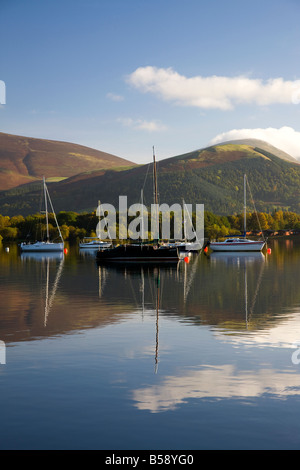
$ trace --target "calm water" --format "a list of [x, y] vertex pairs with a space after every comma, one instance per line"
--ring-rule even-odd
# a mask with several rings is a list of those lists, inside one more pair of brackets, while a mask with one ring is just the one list
[[161, 267], [109, 265], [98, 268], [93, 255], [80, 253], [72, 246], [62, 259], [21, 256], [14, 244], [7, 253], [3, 244], [0, 254], [0, 339], [2, 343], [0, 371], [0, 449], [103, 449], [107, 450], [220, 449], [300, 449], [300, 351], [300, 266], [300, 240], [273, 241], [271, 254], [193, 256], [190, 261]]

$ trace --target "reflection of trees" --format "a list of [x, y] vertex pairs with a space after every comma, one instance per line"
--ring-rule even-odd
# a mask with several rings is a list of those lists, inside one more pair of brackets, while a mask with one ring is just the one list
[[[271, 257], [261, 255], [255, 260], [251, 255], [248, 260], [239, 256], [226, 260], [215, 259], [204, 255], [192, 258], [189, 264], [182, 263], [175, 269], [163, 269], [161, 276], [163, 287], [160, 302], [163, 316], [176, 315], [187, 322], [202, 324], [223, 326], [229, 330], [252, 330], [268, 327], [275, 322], [280, 322], [282, 318], [282, 310], [288, 306], [292, 307], [300, 301], [300, 292], [296, 281], [299, 263], [299, 257], [294, 258], [291, 252], [286, 261], [287, 250], [281, 252], [277, 249], [273, 249]], [[131, 267], [123, 268], [115, 266], [108, 266], [109, 280], [106, 286], [105, 295], [109, 297], [115, 295], [114, 284], [118, 283], [120, 301], [123, 297], [122, 293], [129, 284], [134, 299], [139, 288], [138, 283], [141, 279], [141, 275], [138, 269]], [[144, 273], [145, 279], [145, 289], [144, 296], [146, 304], [153, 301], [147, 286], [147, 282], [152, 272], [146, 269]], [[126, 276], [126, 282], [121, 278]]]
[[[282, 249], [274, 247], [270, 258], [266, 255], [266, 263], [255, 262], [246, 264], [247, 286], [248, 328], [254, 330], [260, 328], [267, 328], [284, 318], [282, 315], [288, 315], [287, 311], [300, 303], [300, 293], [297, 283], [299, 268], [299, 250]], [[196, 297], [191, 300], [190, 307], [194, 315], [198, 314], [200, 320], [211, 325], [222, 325], [231, 329], [246, 328], [245, 317], [245, 266], [238, 262], [234, 264], [232, 259], [231, 266], [221, 262], [216, 262], [211, 258], [208, 262], [210, 267], [201, 273], [200, 285], [202, 286], [202, 295], [201, 308], [196, 308], [197, 301]]]
[[[154, 287], [158, 271], [156, 266], [111, 265], [107, 264], [99, 269], [93, 258], [79, 260], [76, 254], [66, 256], [63, 273], [60, 279], [51, 313], [47, 318], [47, 328], [44, 327], [44, 310], [45, 290], [40, 265], [31, 263], [22, 266], [17, 250], [12, 245], [9, 254], [0, 256], [0, 267], [5, 275], [0, 283], [1, 306], [0, 318], [3, 340], [22, 340], [74, 331], [84, 328], [104, 327], [124, 320], [131, 313], [143, 314], [143, 306], [155, 315], [156, 293]], [[279, 242], [272, 241], [272, 256], [265, 255], [265, 261], [253, 260], [245, 263], [240, 256], [225, 261], [217, 260], [212, 256], [201, 255], [193, 256], [188, 264], [183, 261], [160, 267], [160, 283], [159, 316], [177, 318], [187, 323], [220, 327], [228, 331], [267, 329], [285, 320], [292, 309], [300, 304], [300, 291], [298, 285], [300, 253], [300, 244], [290, 239]], [[52, 272], [52, 281], [59, 265]], [[245, 278], [247, 287], [245, 292]]]
[[246, 329], [250, 319], [252, 324], [253, 315], [257, 311], [256, 308], [260, 293], [260, 289], [263, 277], [263, 271], [265, 268], [265, 261], [262, 254], [258, 252], [256, 260], [253, 256], [243, 257], [240, 255], [230, 255], [214, 254], [207, 259], [203, 269], [198, 273], [197, 280], [199, 287], [199, 293], [194, 289], [188, 302], [187, 314], [197, 317], [199, 321], [212, 325], [226, 325], [230, 328], [239, 329]]

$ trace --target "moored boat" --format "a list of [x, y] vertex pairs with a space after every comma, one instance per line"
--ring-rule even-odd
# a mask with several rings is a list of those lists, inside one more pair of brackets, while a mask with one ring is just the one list
[[[64, 249], [64, 243], [63, 239], [56, 217], [51, 200], [46, 184], [44, 176], [43, 181], [44, 199], [45, 203], [46, 225], [46, 240], [42, 240], [33, 242], [21, 242], [20, 247], [21, 252], [62, 252]], [[49, 201], [59, 234], [60, 242], [50, 241], [49, 233], [48, 212], [48, 206], [47, 201]]]
[[[84, 237], [79, 243], [79, 248], [82, 249], [87, 249], [91, 250], [96, 249], [103, 249], [108, 248], [112, 246], [112, 242], [111, 241], [107, 241], [101, 240], [100, 236], [96, 237], [91, 237]], [[96, 213], [98, 212], [99, 216], [99, 224], [100, 222], [100, 201], [98, 201], [98, 207]]]
[[112, 246], [111, 242], [106, 242], [101, 240], [97, 237], [86, 237], [84, 238], [79, 243], [79, 248], [84, 249], [103, 249], [108, 248]]
[[228, 237], [225, 241], [217, 242], [208, 242], [207, 244], [213, 251], [224, 252], [226, 251], [231, 252], [253, 252], [262, 251], [266, 244], [266, 240], [254, 240], [246, 238], [246, 183], [247, 179], [245, 174], [244, 176], [244, 237], [237, 238], [235, 237]]
[[53, 252], [62, 252], [64, 249], [64, 244], [65, 243], [61, 242], [41, 241], [37, 241], [33, 243], [28, 242], [28, 243], [24, 242], [20, 244], [20, 248], [22, 252]]
[[243, 251], [244, 252], [255, 252], [262, 251], [266, 243], [265, 241], [259, 241], [251, 240], [244, 238], [229, 238], [222, 242], [209, 242], [209, 246], [213, 251], [222, 252], [226, 251], [231, 252]]
[[201, 249], [202, 245], [198, 242], [191, 242], [181, 241], [183, 242], [177, 241], [170, 241], [164, 244], [170, 247], [174, 247], [178, 248], [179, 252], [183, 252], [184, 253], [189, 252], [193, 252], [198, 253]]
[[[167, 244], [160, 243], [158, 239], [151, 242], [142, 242], [122, 244], [103, 250], [99, 250], [96, 255], [97, 262], [113, 261], [130, 262], [153, 262], [178, 261], [180, 258], [179, 250], [177, 246], [172, 246], [167, 243]], [[154, 149], [153, 147], [153, 167], [154, 189], [154, 197], [155, 207], [158, 208], [157, 180], [156, 173], [156, 163]], [[158, 219], [158, 213], [156, 215]], [[159, 226], [159, 220], [158, 222], [158, 228]]]
[[105, 261], [144, 261], [142, 262], [149, 261], [178, 261], [180, 258], [179, 252], [177, 248], [173, 247], [155, 244], [127, 244], [123, 245], [118, 245], [114, 247], [103, 250], [99, 250], [96, 255], [96, 259], [100, 262]]

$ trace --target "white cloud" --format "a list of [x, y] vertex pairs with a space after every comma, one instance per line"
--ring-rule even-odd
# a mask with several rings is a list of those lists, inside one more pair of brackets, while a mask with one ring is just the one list
[[117, 120], [123, 125], [137, 130], [145, 130], [151, 132], [156, 132], [163, 131], [167, 128], [166, 127], [160, 123], [156, 121], [148, 121], [140, 119], [134, 120], [130, 118], [121, 118]]
[[238, 129], [234, 129], [220, 134], [211, 140], [209, 144], [212, 145], [226, 141], [249, 138], [253, 138], [263, 140], [270, 144], [287, 153], [295, 158], [300, 158], [300, 132], [296, 131], [290, 127], [285, 126], [278, 129], [274, 128]]
[[208, 109], [210, 108], [215, 109], [228, 110], [239, 104], [256, 104], [262, 106], [273, 104], [297, 104], [300, 100], [300, 80], [290, 81], [286, 81], [282, 78], [274, 78], [264, 81], [260, 79], [251, 79], [244, 76], [231, 77], [217, 76], [211, 76], [207, 77], [197, 76], [189, 78], [179, 74], [171, 68], [159, 68], [148, 66], [136, 69], [133, 73], [128, 76], [128, 82], [135, 87], [143, 92], [152, 93], [167, 101], [171, 101], [179, 105], [196, 107]]
[[111, 101], [119, 102], [124, 100], [124, 97], [120, 95], [118, 95], [114, 93], [108, 92], [110, 93], [106, 93], [108, 94], [106, 95], [108, 99], [113, 100]]
[[138, 389], [133, 391], [133, 399], [137, 408], [141, 410], [148, 410], [153, 413], [159, 413], [169, 410], [173, 410], [183, 405], [193, 398], [198, 399], [212, 399], [247, 398], [261, 397], [267, 393], [272, 394], [274, 398], [285, 399], [293, 395], [299, 396], [300, 379], [298, 374], [294, 373], [293, 370], [287, 371], [278, 371], [271, 368], [263, 368], [254, 372], [250, 371], [240, 371], [232, 365], [223, 364], [218, 366], [208, 365], [204, 365], [198, 370], [187, 370], [175, 376], [165, 376], [162, 381], [153, 385]]

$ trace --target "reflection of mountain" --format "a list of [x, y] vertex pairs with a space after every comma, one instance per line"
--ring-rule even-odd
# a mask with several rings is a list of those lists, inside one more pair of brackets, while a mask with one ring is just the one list
[[194, 255], [188, 264], [183, 261], [166, 266], [140, 265], [107, 265], [98, 267], [93, 256], [80, 256], [71, 250], [64, 260], [64, 269], [60, 275], [58, 287], [53, 291], [60, 261], [52, 261], [49, 265], [49, 285], [48, 298], [51, 302], [51, 309], [47, 316], [46, 328], [44, 324], [47, 272], [45, 264], [31, 260], [25, 263], [17, 254], [14, 258], [12, 248], [8, 256], [0, 256], [0, 286], [1, 306], [0, 317], [1, 339], [7, 342], [21, 341], [75, 332], [81, 329], [103, 327], [124, 321], [132, 314], [142, 314], [144, 309], [155, 315], [156, 297], [156, 278], [160, 273], [160, 318], [176, 318], [187, 324], [211, 326], [215, 333], [227, 338], [242, 335], [257, 335], [259, 331], [272, 332], [289, 321], [298, 322], [294, 310], [300, 303], [300, 293], [297, 282], [299, 269], [300, 253], [297, 249], [282, 252], [277, 248], [272, 256], [244, 257], [240, 253], [238, 257]]
[[[113, 270], [106, 266], [97, 267], [94, 257], [86, 257], [67, 256], [64, 260], [54, 259], [39, 259], [23, 255], [18, 257], [7, 266], [0, 264], [0, 273], [5, 270], [5, 275], [0, 285], [0, 295], [2, 306], [0, 314], [1, 338], [7, 342], [28, 340], [75, 332], [81, 329], [101, 327], [121, 321], [134, 311], [141, 312], [143, 307], [151, 310], [155, 315], [156, 299], [156, 286], [159, 270], [164, 271], [160, 279], [163, 287], [165, 277], [170, 281], [177, 271], [176, 263], [169, 266], [116, 266]], [[144, 290], [141, 290], [142, 276], [144, 280]], [[62, 272], [62, 261], [64, 268]]]

